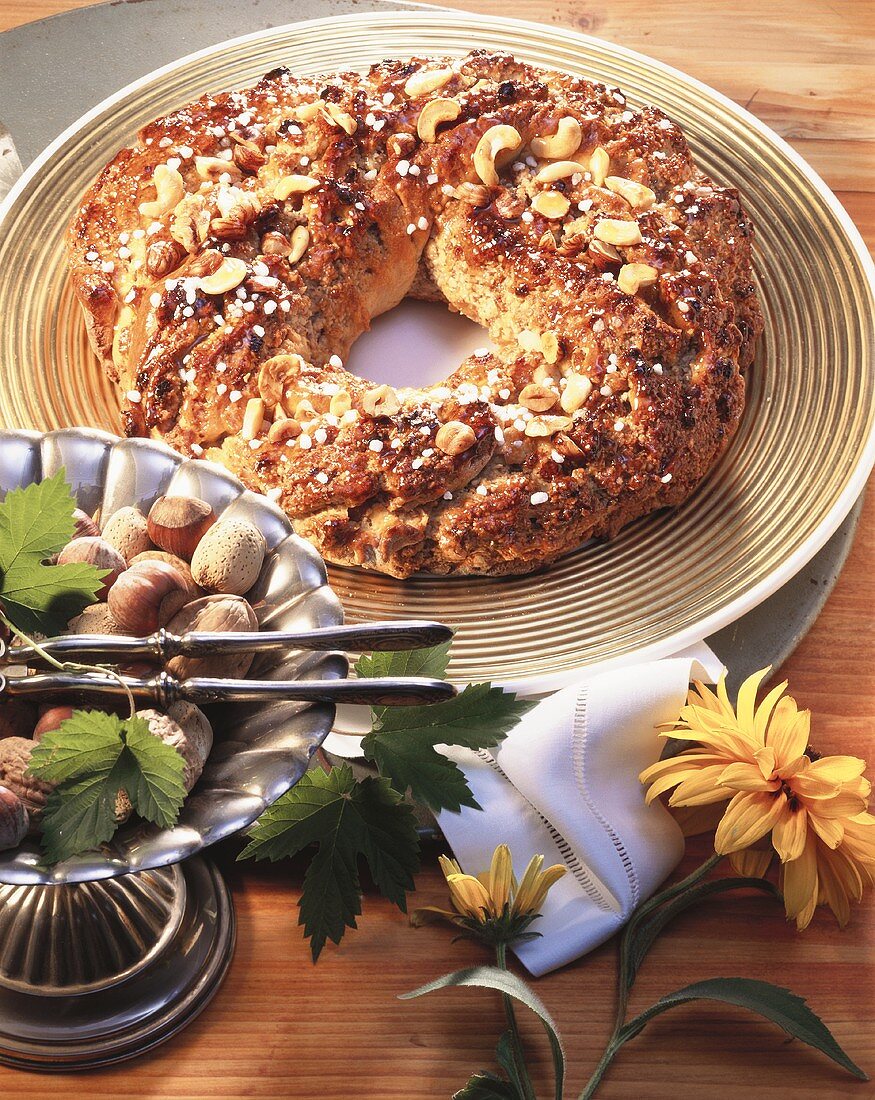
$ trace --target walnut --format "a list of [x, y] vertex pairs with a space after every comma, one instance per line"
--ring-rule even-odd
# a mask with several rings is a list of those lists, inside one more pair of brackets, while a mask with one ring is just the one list
[[195, 706], [185, 703], [177, 703], [172, 706], [166, 714], [150, 709], [138, 711], [136, 716], [147, 721], [151, 733], [178, 751], [183, 758], [184, 764], [183, 782], [187, 792], [191, 791], [200, 776], [212, 746], [213, 731], [205, 715]]
[[6, 787], [22, 801], [33, 824], [40, 820], [46, 805], [48, 797], [55, 787], [28, 774], [29, 761], [37, 742], [27, 738], [12, 736], [0, 740], [0, 786]]
[[175, 208], [170, 223], [170, 232], [172, 237], [181, 244], [187, 253], [195, 253], [209, 235], [212, 213], [207, 198], [197, 192], [186, 196]]
[[[182, 635], [189, 632], [254, 632], [258, 630], [258, 620], [251, 606], [242, 597], [227, 595], [212, 595], [191, 602], [181, 609], [170, 621], [167, 628], [173, 634]], [[167, 671], [180, 679], [196, 676], [239, 678], [245, 675], [252, 663], [253, 653], [240, 652], [234, 654], [196, 658], [178, 655], [167, 662]]]

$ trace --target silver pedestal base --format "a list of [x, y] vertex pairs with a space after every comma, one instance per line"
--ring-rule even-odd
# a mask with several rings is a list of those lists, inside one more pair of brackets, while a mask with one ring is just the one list
[[139, 1055], [174, 1035], [203, 1010], [220, 986], [232, 957], [235, 940], [235, 917], [229, 889], [214, 865], [199, 856], [178, 866], [102, 882], [61, 886], [1, 887], [0, 896], [0, 1062], [24, 1069], [54, 1072], [102, 1066]]

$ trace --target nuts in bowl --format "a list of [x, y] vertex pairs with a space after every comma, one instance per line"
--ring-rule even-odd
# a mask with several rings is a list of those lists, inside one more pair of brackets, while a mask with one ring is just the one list
[[[68, 429], [43, 435], [24, 431], [0, 431], [0, 499], [17, 488], [62, 474], [77, 499], [70, 540], [54, 560], [100, 564], [103, 585], [92, 604], [70, 617], [67, 634], [145, 635], [163, 627], [175, 634], [197, 631], [299, 631], [340, 625], [343, 616], [318, 554], [294, 533], [287, 519], [271, 501], [245, 490], [237, 478], [209, 462], [185, 459], [162, 444], [145, 440], [122, 440], [91, 429]], [[9, 845], [0, 855], [0, 882], [37, 884], [85, 881], [170, 865], [249, 825], [305, 772], [310, 757], [332, 727], [334, 707], [324, 702], [305, 703], [282, 700], [204, 705], [173, 703], [160, 713], [151, 703], [136, 706], [151, 735], [180, 752], [187, 795], [175, 824], [165, 828], [141, 821], [121, 799], [114, 812], [130, 819], [103, 848], [71, 856], [46, 869], [35, 832], [52, 787], [24, 777], [30, 756], [70, 713], [75, 701], [55, 694], [39, 708], [0, 693], [0, 788], [0, 841]], [[336, 653], [273, 651], [254, 657], [251, 653], [198, 658], [176, 657], [165, 670], [180, 681], [193, 676], [279, 680], [341, 679], [346, 675], [346, 659]], [[147, 679], [161, 670], [157, 667], [129, 669], [132, 675]], [[97, 703], [118, 710], [118, 699]], [[17, 845], [25, 821], [30, 834]]]

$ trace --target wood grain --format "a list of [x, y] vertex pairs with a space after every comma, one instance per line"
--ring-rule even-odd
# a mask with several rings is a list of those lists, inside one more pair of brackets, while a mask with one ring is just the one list
[[[219, 855], [231, 875], [239, 922], [238, 949], [225, 985], [206, 1013], [173, 1042], [133, 1064], [56, 1081], [0, 1069], [0, 1094], [42, 1100], [57, 1097], [168, 1100], [172, 1098], [429, 1098], [449, 1096], [476, 1068], [489, 1067], [502, 1020], [494, 998], [483, 991], [456, 991], [405, 1004], [395, 995], [454, 967], [482, 961], [482, 952], [441, 929], [410, 930], [405, 918], [368, 891], [360, 929], [313, 967], [295, 921], [302, 869], [299, 863], [272, 869], [234, 867], [235, 846], [225, 845]], [[875, 35], [875, 7], [871, 2], [808, 0], [593, 0], [560, 4], [550, 0], [446, 0], [449, 6], [522, 17], [579, 29], [648, 53], [713, 85], [753, 111], [794, 145], [833, 186], [872, 247], [875, 242], [875, 128], [871, 93]], [[684, 915], [657, 946], [639, 976], [632, 1007], [642, 1008], [666, 992], [707, 976], [738, 974], [784, 983], [809, 999], [856, 1061], [875, 1074], [875, 906], [870, 895], [841, 933], [824, 913], [803, 936], [794, 933], [773, 901], [742, 896]], [[621, 1055], [599, 1094], [607, 1100], [721, 1096], [770, 1098], [863, 1096], [874, 1094], [765, 1023], [717, 1006], [703, 1010], [684, 1009], [660, 1018]], [[875, 497], [869, 496], [849, 561], [818, 622], [783, 670], [800, 702], [814, 711], [814, 741], [821, 751], [855, 753], [875, 761]], [[613, 1014], [614, 944], [536, 984], [560, 1024], [570, 1053], [570, 1096], [576, 1095], [601, 1051]], [[77, 0], [0, 0], [0, 30], [81, 5]], [[415, 901], [439, 904], [445, 895], [430, 857]], [[548, 1085], [546, 1044], [536, 1028], [525, 1021], [545, 1097]], [[691, 842], [683, 867], [702, 861], [708, 846]]]

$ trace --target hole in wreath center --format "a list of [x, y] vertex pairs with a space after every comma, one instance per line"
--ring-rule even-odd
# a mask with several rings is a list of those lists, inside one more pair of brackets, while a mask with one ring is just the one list
[[445, 304], [404, 298], [399, 305], [374, 319], [371, 329], [355, 342], [344, 365], [351, 373], [379, 384], [416, 388], [434, 385], [447, 378], [467, 356], [479, 349], [494, 347], [487, 331], [474, 322], [449, 310]]

